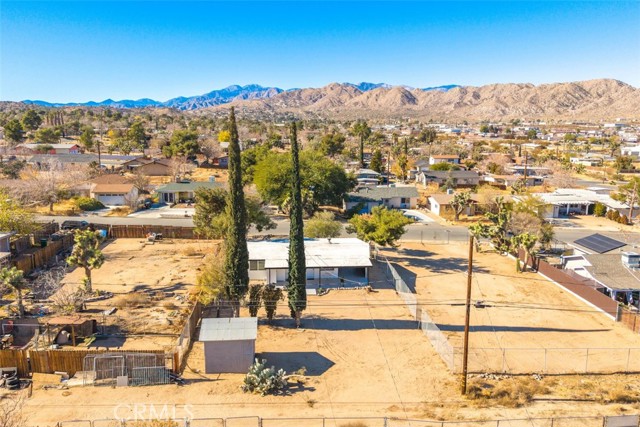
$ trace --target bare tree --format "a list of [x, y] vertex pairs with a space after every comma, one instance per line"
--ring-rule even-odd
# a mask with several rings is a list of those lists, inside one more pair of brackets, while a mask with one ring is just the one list
[[552, 175], [548, 182], [552, 185], [558, 188], [572, 188], [576, 187], [577, 181], [572, 175], [570, 170], [562, 165], [562, 163], [556, 160], [549, 160], [544, 163], [544, 167], [548, 168]]
[[150, 182], [149, 176], [142, 171], [138, 169], [136, 169], [133, 174], [128, 180], [132, 184], [135, 186], [139, 193], [147, 193], [147, 187], [149, 186]]
[[40, 274], [33, 284], [32, 288], [35, 298], [40, 299], [47, 299], [56, 293], [62, 287], [62, 282], [68, 270], [64, 267], [57, 267], [47, 270]]
[[214, 141], [213, 139], [206, 139], [201, 142], [200, 149], [202, 153], [205, 157], [207, 163], [213, 158], [219, 157], [223, 152], [223, 151], [218, 141]]
[[182, 156], [175, 156], [171, 158], [170, 165], [170, 170], [172, 177], [173, 181], [175, 181], [185, 173], [187, 169], [187, 162], [186, 157]]
[[21, 195], [21, 199], [49, 205], [50, 212], [52, 212], [54, 203], [58, 202], [66, 191], [78, 183], [86, 181], [89, 176], [89, 168], [85, 166], [73, 165], [64, 165], [56, 159], [50, 159], [38, 166], [25, 173], [25, 185], [23, 190], [25, 193]]
[[26, 419], [22, 411], [22, 408], [24, 404], [24, 395], [20, 394], [15, 394], [11, 395], [4, 395], [0, 400], [0, 427], [23, 427], [26, 423]]
[[511, 164], [511, 161], [508, 155], [499, 153], [492, 153], [483, 160], [481, 164], [482, 168], [487, 172], [499, 175], [504, 174], [507, 165]]
[[88, 295], [82, 288], [78, 288], [74, 289], [68, 286], [61, 288], [50, 297], [52, 303], [52, 307], [55, 312], [61, 314], [70, 314], [81, 311]]

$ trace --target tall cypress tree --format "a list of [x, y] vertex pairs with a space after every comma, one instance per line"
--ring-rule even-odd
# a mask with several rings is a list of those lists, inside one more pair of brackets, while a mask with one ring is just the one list
[[288, 302], [291, 313], [295, 320], [297, 328], [300, 326], [300, 319], [302, 311], [306, 309], [306, 270], [303, 225], [303, 216], [299, 162], [297, 135], [296, 122], [291, 124], [291, 153], [292, 169], [290, 223], [290, 238], [288, 268], [289, 266]]
[[227, 210], [230, 220], [230, 224], [225, 241], [226, 248], [224, 268], [225, 276], [225, 286], [226, 292], [234, 307], [235, 315], [239, 316], [240, 301], [248, 291], [249, 278], [248, 274], [249, 260], [246, 238], [246, 212], [241, 171], [241, 158], [238, 134], [234, 110], [232, 106], [229, 121], [230, 140], [228, 151], [229, 190], [228, 195]]

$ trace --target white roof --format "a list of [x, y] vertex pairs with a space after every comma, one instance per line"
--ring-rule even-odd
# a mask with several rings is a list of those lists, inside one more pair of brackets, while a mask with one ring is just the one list
[[199, 341], [227, 341], [250, 340], [255, 340], [257, 336], [257, 317], [249, 317], [247, 318], [204, 318], [201, 322], [201, 328], [199, 337]]
[[534, 195], [542, 199], [547, 204], [592, 204], [596, 202], [599, 202], [613, 209], [626, 209], [630, 207], [626, 204], [618, 201], [605, 194], [601, 194], [591, 190], [585, 189], [559, 188], [555, 192], [549, 193], [536, 193]]
[[[305, 249], [306, 268], [312, 268], [331, 267], [335, 268], [344, 267], [371, 267], [369, 244], [356, 238], [333, 238], [329, 239], [304, 239]], [[288, 239], [256, 242], [248, 242], [249, 260], [265, 260], [265, 269], [288, 268], [288, 259], [289, 243]]]

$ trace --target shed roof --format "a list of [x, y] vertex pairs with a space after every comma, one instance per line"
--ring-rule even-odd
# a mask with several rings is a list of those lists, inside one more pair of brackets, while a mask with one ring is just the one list
[[59, 317], [54, 317], [47, 320], [45, 324], [52, 325], [81, 325], [87, 322], [91, 321], [91, 319], [85, 318], [78, 316], [57, 316]]
[[244, 318], [208, 318], [202, 319], [200, 330], [199, 341], [228, 341], [251, 340], [255, 340], [257, 336], [257, 317], [252, 317]]

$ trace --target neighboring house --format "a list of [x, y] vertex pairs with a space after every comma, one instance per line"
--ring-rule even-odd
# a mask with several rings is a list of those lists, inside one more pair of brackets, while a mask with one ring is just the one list
[[[431, 212], [445, 219], [453, 219], [455, 216], [454, 208], [450, 205], [454, 198], [454, 194], [433, 194], [428, 199], [429, 207], [428, 207]], [[482, 198], [476, 194], [470, 194], [470, 204], [463, 210], [462, 214], [468, 216], [478, 215], [491, 210], [491, 206]], [[511, 204], [512, 200], [510, 196], [506, 195], [500, 196], [505, 204]]]
[[227, 155], [222, 155], [224, 156], [220, 156], [213, 159], [213, 163], [214, 165], [219, 167], [220, 168], [227, 169], [228, 167], [228, 161], [229, 159]]
[[122, 163], [122, 167], [131, 172], [138, 171], [148, 176], [167, 176], [171, 175], [171, 159], [149, 159], [141, 157]]
[[[482, 177], [481, 180], [483, 182], [504, 189], [511, 187], [519, 181], [525, 179], [523, 176], [515, 175], [496, 175], [490, 174]], [[537, 176], [526, 176], [526, 186], [531, 186], [542, 185], [544, 181], [544, 178]]]
[[178, 182], [166, 184], [161, 186], [156, 189], [156, 192], [159, 196], [159, 201], [167, 203], [177, 203], [195, 200], [195, 191], [200, 188], [207, 188], [211, 189], [216, 188], [221, 188], [222, 184], [213, 181], [201, 182], [185, 181], [187, 180]]
[[94, 162], [97, 164], [99, 156], [91, 154], [37, 154], [30, 157], [26, 160], [28, 164], [30, 164], [39, 168], [44, 167], [52, 163], [59, 163], [64, 166], [69, 165], [81, 165], [85, 166]]
[[571, 158], [570, 159], [570, 163], [593, 167], [594, 166], [601, 166], [603, 161], [602, 158], [592, 157], [573, 157]]
[[100, 175], [92, 179], [82, 183], [77, 184], [70, 188], [70, 190], [73, 195], [85, 197], [91, 197], [91, 190], [95, 185], [100, 184], [128, 184], [129, 182], [128, 178], [127, 178], [122, 175], [114, 173], [105, 173], [107, 174]]
[[[629, 214], [629, 206], [623, 203], [613, 199], [607, 194], [603, 194], [603, 189], [597, 188], [595, 190], [560, 188], [551, 193], [536, 193], [535, 196], [539, 197], [546, 204], [544, 215], [547, 218], [555, 218], [564, 217], [572, 215], [590, 215], [594, 213], [595, 204], [600, 203], [606, 206], [608, 210], [617, 210], [620, 214], [625, 216]], [[513, 196], [516, 203], [521, 200], [521, 196]], [[634, 210], [636, 216], [640, 211], [637, 207]]]
[[11, 255], [10, 244], [10, 240], [14, 233], [12, 232], [6, 233], [8, 232], [0, 232], [0, 267], [7, 265], [10, 260]]
[[[341, 286], [348, 287], [360, 286], [368, 284], [368, 271], [372, 264], [370, 258], [370, 249], [369, 244], [355, 238], [334, 238], [330, 239], [305, 239], [305, 253], [307, 288], [315, 290], [318, 286], [327, 287]], [[268, 241], [248, 242], [249, 260], [249, 279], [272, 284], [285, 285], [288, 279], [289, 239]]]
[[130, 161], [138, 158], [140, 156], [123, 155], [101, 154], [100, 158], [100, 162], [103, 167], [111, 169], [118, 169], [122, 167], [126, 163]]
[[46, 144], [28, 143], [17, 145], [15, 149], [17, 154], [28, 155], [41, 153], [40, 149], [45, 146], [49, 146], [52, 148], [47, 152], [41, 154], [78, 154], [81, 152], [81, 148], [76, 144]]
[[460, 164], [460, 157], [457, 155], [431, 155], [429, 159], [429, 165], [434, 165], [438, 163]]
[[506, 168], [507, 171], [512, 173], [517, 174], [524, 176], [526, 171], [526, 175], [529, 176], [535, 175], [538, 176], [545, 176], [551, 174], [551, 170], [546, 167], [542, 167], [526, 165], [507, 165]]
[[563, 264], [564, 268], [590, 280], [594, 288], [615, 300], [625, 304], [631, 303], [637, 307], [640, 296], [640, 254], [633, 252], [619, 252], [617, 253], [587, 254], [580, 254], [563, 257]]
[[90, 196], [107, 206], [120, 206], [129, 205], [137, 201], [138, 197], [138, 189], [132, 184], [126, 183], [124, 184], [95, 184], [90, 191]]
[[435, 183], [442, 186], [450, 177], [455, 181], [456, 188], [471, 187], [476, 186], [480, 183], [480, 175], [475, 171], [460, 170], [448, 171], [437, 171], [425, 170], [416, 175], [416, 182], [418, 182], [425, 186], [425, 187], [431, 183]]
[[373, 170], [369, 169], [360, 169], [354, 174], [359, 185], [370, 185], [377, 186], [380, 182], [381, 178], [381, 174]]
[[370, 187], [366, 187], [360, 188], [353, 192], [348, 193], [346, 200], [344, 204], [344, 209], [349, 210], [361, 205], [363, 206], [357, 213], [371, 213], [372, 209], [377, 206], [384, 206], [388, 208], [405, 209], [414, 209], [417, 205], [419, 195], [415, 186], [384, 186]]
[[625, 156], [630, 156], [636, 158], [636, 159], [640, 157], [640, 146], [626, 146], [621, 148], [621, 154]]

